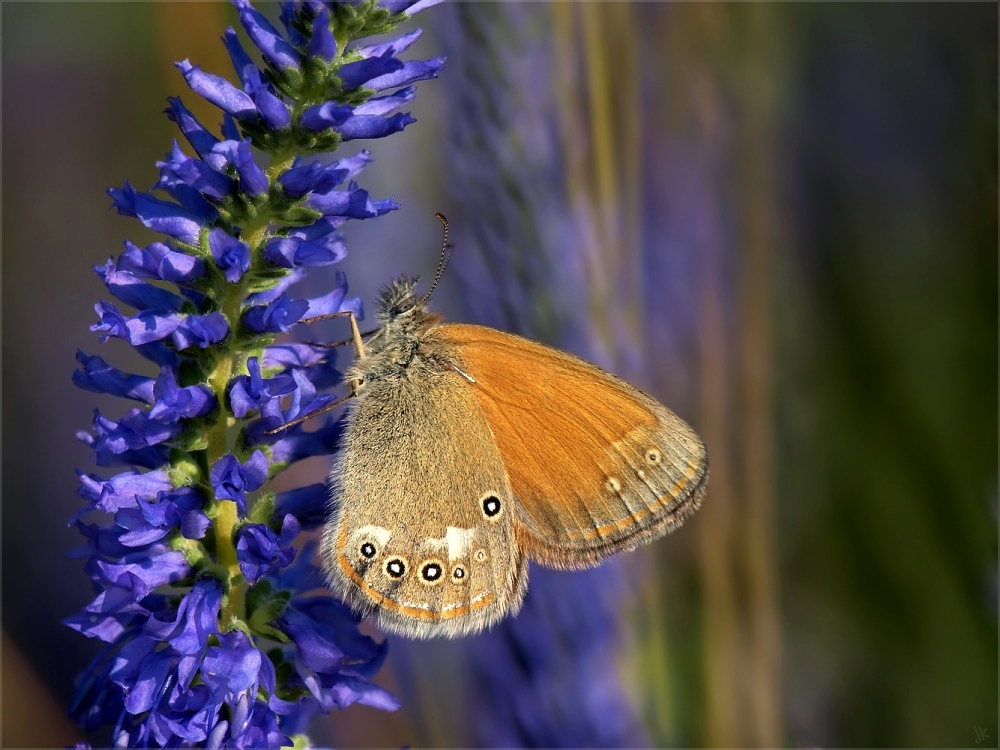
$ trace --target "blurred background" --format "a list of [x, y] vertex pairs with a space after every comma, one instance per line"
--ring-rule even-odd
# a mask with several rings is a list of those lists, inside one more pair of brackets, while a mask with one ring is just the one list
[[[367, 144], [376, 158], [360, 181], [376, 197], [395, 196], [403, 208], [376, 222], [349, 227], [348, 278], [370, 311], [380, 285], [401, 272], [431, 275], [440, 245], [439, 209], [450, 218], [457, 252], [433, 303], [447, 317], [499, 326], [586, 356], [651, 392], [693, 425], [708, 443], [713, 473], [703, 509], [676, 535], [592, 571], [560, 574], [535, 568], [524, 614], [483, 636], [454, 642], [393, 642], [380, 679], [404, 700], [396, 715], [354, 706], [317, 726], [316, 739], [337, 746], [996, 746], [998, 741], [997, 176], [997, 6], [993, 4], [783, 4], [477, 3], [439, 5], [408, 23], [426, 30], [412, 57], [450, 56], [440, 80], [420, 84], [412, 111], [419, 121], [400, 135]], [[3, 745], [60, 746], [82, 738], [64, 714], [76, 676], [98, 647], [58, 623], [93, 598], [81, 565], [65, 556], [80, 540], [64, 523], [79, 508], [74, 467], [89, 468], [88, 450], [72, 436], [89, 425], [93, 408], [123, 409], [71, 386], [75, 350], [99, 353], [123, 369], [145, 367], [114, 342], [100, 348], [88, 329], [103, 288], [89, 268], [152, 234], [109, 210], [104, 190], [125, 180], [147, 189], [176, 132], [160, 111], [177, 92], [207, 124], [220, 118], [188, 92], [172, 62], [184, 58], [233, 79], [219, 36], [236, 14], [222, 3], [7, 3], [2, 6], [3, 150]], [[295, 476], [302, 484], [321, 480], [327, 462], [311, 459]]]

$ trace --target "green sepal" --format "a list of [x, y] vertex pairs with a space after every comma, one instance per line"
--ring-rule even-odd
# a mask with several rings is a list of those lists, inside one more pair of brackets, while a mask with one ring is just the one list
[[298, 733], [290, 736], [293, 743], [292, 747], [294, 750], [306, 750], [313, 747], [311, 740], [304, 734]]
[[205, 425], [200, 428], [193, 427], [178, 435], [175, 439], [175, 446], [184, 451], [190, 453], [207, 449], [208, 445], [207, 428]]
[[266, 579], [262, 579], [246, 593], [246, 605], [247, 619], [254, 632], [273, 639], [288, 644], [289, 640], [286, 634], [269, 625], [283, 613], [291, 597], [291, 593], [287, 591], [274, 592], [271, 583]]
[[283, 90], [289, 90], [293, 92], [297, 92], [302, 88], [303, 82], [303, 77], [301, 71], [295, 68], [288, 68], [280, 71], [275, 71], [273, 78], [276, 84]]
[[238, 630], [242, 632], [250, 638], [252, 638], [253, 634], [245, 621], [238, 617], [234, 616], [230, 616], [226, 621], [220, 623], [220, 632], [226, 633]]
[[293, 227], [302, 226], [307, 226], [312, 224], [323, 216], [322, 212], [301, 205], [292, 206], [281, 212], [275, 211], [276, 219], [285, 225]]
[[188, 539], [178, 533], [170, 539], [170, 549], [173, 551], [181, 551], [190, 565], [200, 570], [205, 566], [205, 561], [209, 559], [207, 551], [199, 541]]
[[199, 465], [186, 451], [171, 450], [170, 457], [171, 465], [168, 471], [168, 476], [172, 484], [176, 487], [183, 487], [195, 485], [202, 475]]
[[259, 497], [250, 510], [248, 521], [252, 523], [270, 524], [273, 518], [275, 505], [275, 493], [272, 491], [267, 491]]
[[257, 625], [255, 628], [256, 634], [284, 644], [292, 643], [289, 637], [281, 631], [269, 625]]
[[255, 278], [247, 286], [247, 294], [267, 291], [272, 289], [280, 283], [288, 274], [290, 269], [279, 268], [268, 264], [262, 261], [261, 265], [263, 269], [255, 273]]

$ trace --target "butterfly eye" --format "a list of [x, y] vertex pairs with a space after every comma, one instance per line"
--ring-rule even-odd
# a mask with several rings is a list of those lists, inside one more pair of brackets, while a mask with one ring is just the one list
[[488, 519], [493, 520], [501, 513], [502, 507], [500, 499], [495, 494], [488, 494], [482, 498], [481, 503], [484, 514]]
[[407, 297], [398, 303], [393, 309], [393, 314], [398, 316], [407, 314], [413, 310], [415, 306], [415, 300], [411, 297]]
[[393, 557], [386, 562], [385, 567], [385, 572], [390, 578], [399, 579], [405, 575], [407, 566], [404, 560], [399, 557]]
[[451, 576], [453, 583], [460, 584], [465, 582], [466, 576], [466, 572], [464, 568], [460, 565], [456, 565], [452, 571], [452, 575]]
[[374, 544], [370, 542], [366, 542], [361, 545], [360, 550], [361, 555], [365, 558], [370, 560], [374, 558], [377, 553], [377, 549]]
[[440, 562], [435, 560], [431, 560], [424, 563], [421, 569], [421, 581], [429, 585], [433, 585], [437, 583], [442, 579], [443, 573], [443, 568]]

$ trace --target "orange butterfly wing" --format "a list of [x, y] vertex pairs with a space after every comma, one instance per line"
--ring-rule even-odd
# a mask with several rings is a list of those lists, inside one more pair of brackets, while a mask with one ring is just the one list
[[616, 377], [572, 355], [490, 328], [460, 324], [436, 326], [433, 333], [459, 369], [475, 381], [469, 383], [492, 431], [519, 506], [516, 531], [530, 558], [556, 569], [593, 566], [611, 554], [630, 549], [673, 530], [699, 507], [708, 475], [707, 452], [701, 440], [686, 423], [650, 397]]

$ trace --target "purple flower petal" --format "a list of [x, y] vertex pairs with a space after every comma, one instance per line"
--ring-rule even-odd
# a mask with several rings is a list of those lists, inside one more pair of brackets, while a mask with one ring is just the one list
[[407, 49], [421, 37], [422, 33], [421, 28], [400, 36], [388, 42], [379, 44], [362, 46], [358, 47], [353, 50], [363, 58], [382, 57], [388, 54], [395, 57]]
[[181, 552], [166, 551], [151, 555], [142, 554], [138, 561], [113, 563], [100, 560], [95, 560], [95, 566], [99, 570], [102, 580], [114, 585], [125, 575], [129, 574], [141, 580], [149, 590], [181, 579], [190, 573], [191, 567]]
[[358, 116], [379, 115], [384, 115], [411, 101], [415, 95], [415, 87], [409, 86], [388, 95], [378, 97], [374, 97], [366, 102], [354, 107], [354, 115]]
[[102, 266], [95, 266], [94, 271], [116, 298], [140, 311], [179, 312], [184, 302], [183, 298], [170, 292], [143, 281], [128, 271], [120, 271], [116, 269], [114, 260], [110, 259]]
[[445, 58], [441, 57], [422, 61], [408, 61], [398, 68], [393, 69], [368, 80], [365, 85], [377, 91], [413, 83], [422, 80], [436, 78], [438, 73], [444, 65]]
[[118, 258], [117, 271], [130, 272], [136, 276], [157, 279], [182, 284], [188, 283], [204, 275], [204, 263], [199, 259], [173, 250], [163, 243], [155, 242], [142, 249], [127, 241], [125, 241], [125, 250]]
[[291, 563], [295, 555], [295, 550], [290, 546], [301, 530], [301, 526], [293, 515], [287, 514], [284, 518], [280, 536], [265, 524], [247, 524], [240, 529], [237, 536], [237, 557], [242, 572], [249, 583], [254, 584], [268, 573], [273, 568], [284, 567]]
[[225, 339], [228, 334], [228, 325], [224, 316], [217, 311], [204, 316], [190, 315], [185, 318], [173, 332], [172, 339], [177, 349], [182, 350], [191, 346], [197, 346], [203, 349]]
[[329, 9], [323, 7], [313, 20], [312, 33], [307, 51], [309, 57], [321, 59], [328, 63], [332, 62], [336, 55], [338, 48], [330, 27]]
[[200, 652], [206, 647], [209, 636], [218, 634], [218, 616], [222, 601], [222, 590], [219, 582], [212, 579], [200, 579], [181, 601], [173, 619], [167, 620], [152, 618], [145, 625], [144, 632], [157, 640], [167, 642], [179, 654], [195, 654]]
[[100, 339], [102, 343], [113, 337], [123, 338], [133, 345], [145, 344], [162, 339], [173, 333], [183, 320], [184, 316], [178, 314], [160, 315], [152, 312], [140, 314], [131, 318], [124, 316], [112, 303], [101, 301], [95, 305], [95, 310], [100, 317], [100, 322], [91, 326], [89, 330], [102, 332]]
[[347, 63], [340, 67], [338, 72], [345, 90], [352, 91], [379, 77], [389, 75], [404, 68], [404, 63], [392, 56], [390, 51], [381, 56], [367, 58], [355, 62]]
[[95, 409], [94, 430], [98, 447], [120, 454], [126, 451], [149, 447], [165, 441], [179, 433], [181, 428], [177, 425], [167, 425], [151, 420], [148, 412], [137, 408], [131, 410], [116, 423], [103, 417]]
[[266, 380], [261, 377], [258, 357], [250, 357], [247, 362], [249, 376], [238, 376], [231, 381], [229, 394], [234, 416], [241, 418], [251, 411], [260, 408], [263, 403], [273, 398], [278, 398], [291, 392], [296, 387], [293, 378], [287, 375], [281, 375]]
[[222, 229], [216, 228], [209, 232], [209, 246], [218, 267], [224, 271], [225, 278], [231, 283], [237, 283], [245, 272], [249, 269], [251, 261], [251, 251], [248, 245], [232, 236]]
[[224, 155], [228, 162], [235, 166], [240, 179], [240, 185], [242, 189], [252, 196], [264, 195], [268, 190], [268, 181], [263, 171], [256, 163], [253, 157], [249, 140], [234, 141], [228, 140], [221, 142], [214, 147], [215, 152]]
[[155, 382], [153, 390], [155, 401], [149, 413], [151, 419], [166, 423], [172, 423], [184, 418], [193, 418], [207, 414], [215, 408], [216, 400], [211, 391], [204, 385], [198, 385], [181, 388], [177, 383], [172, 368], [164, 367]]
[[235, 191], [235, 183], [233, 179], [217, 170], [201, 159], [189, 157], [182, 153], [175, 141], [173, 150], [164, 161], [156, 162], [161, 172], [157, 187], [174, 191], [184, 186], [194, 190], [200, 195], [220, 202]]
[[143, 376], [128, 374], [111, 366], [99, 356], [89, 356], [78, 350], [77, 359], [84, 368], [73, 373], [73, 383], [82, 389], [99, 393], [104, 393], [149, 403], [153, 402], [153, 379]]
[[210, 478], [216, 498], [235, 501], [241, 513], [246, 513], [246, 493], [259, 489], [267, 479], [268, 465], [267, 459], [261, 451], [256, 450], [246, 464], [241, 464], [232, 454], [227, 454], [214, 463], [210, 471]]
[[336, 277], [336, 286], [332, 291], [321, 297], [308, 300], [309, 305], [308, 310], [303, 316], [303, 320], [348, 310], [352, 311], [357, 319], [363, 317], [362, 304], [360, 298], [345, 299], [348, 288], [346, 273], [337, 270]]
[[305, 201], [305, 205], [327, 215], [344, 216], [357, 219], [374, 218], [398, 207], [391, 199], [383, 201], [372, 201], [367, 191], [358, 188], [353, 182], [346, 191], [333, 191], [323, 194], [311, 193]]
[[147, 228], [166, 234], [193, 245], [197, 245], [202, 224], [197, 217], [176, 204], [160, 200], [146, 193], [139, 193], [126, 181], [122, 189], [111, 188], [107, 191], [119, 214], [138, 218]]
[[233, 67], [245, 89], [255, 74], [259, 77], [259, 70], [243, 47], [235, 30], [230, 26], [225, 31], [222, 39], [232, 62]]
[[320, 132], [343, 123], [353, 114], [353, 107], [330, 101], [319, 105], [315, 105], [307, 108], [300, 119], [301, 124], [308, 129]]
[[300, 55], [290, 43], [285, 40], [266, 18], [252, 7], [248, 0], [233, 0], [234, 4], [238, 9], [241, 22], [248, 35], [254, 42], [267, 60], [280, 70], [300, 70]]
[[411, 15], [443, 2], [443, 0], [379, 0], [378, 5], [384, 8], [394, 15], [401, 13], [405, 13]]
[[409, 125], [417, 121], [407, 113], [399, 113], [390, 117], [384, 117], [372, 115], [357, 115], [353, 116], [340, 125], [333, 128], [342, 136], [343, 141], [382, 138], [402, 130]]
[[165, 111], [169, 119], [177, 124], [182, 133], [199, 156], [207, 161], [216, 170], [223, 168], [221, 162], [213, 162], [211, 158], [212, 148], [220, 140], [203, 126], [183, 104], [179, 97], [168, 97], [169, 106]]
[[295, 324], [308, 311], [309, 305], [306, 300], [293, 300], [283, 296], [269, 305], [259, 305], [251, 307], [244, 313], [242, 320], [246, 328], [257, 333], [267, 333], [287, 332], [291, 325]]
[[221, 109], [239, 119], [254, 119], [257, 115], [257, 110], [252, 100], [246, 93], [235, 87], [223, 78], [217, 75], [202, 72], [198, 66], [192, 66], [188, 60], [184, 60], [175, 64], [183, 75], [190, 88], [204, 98]]

